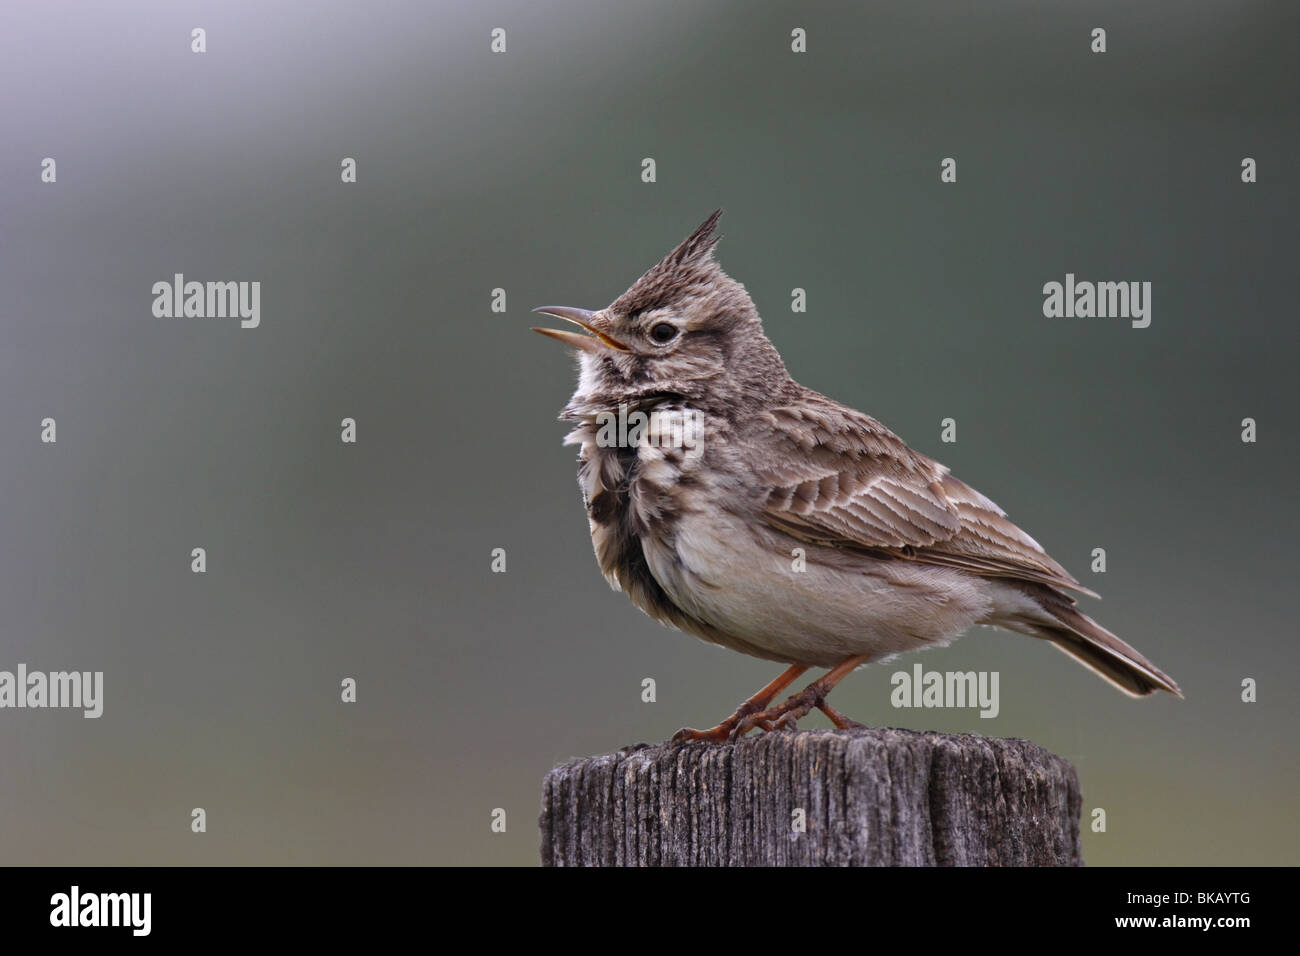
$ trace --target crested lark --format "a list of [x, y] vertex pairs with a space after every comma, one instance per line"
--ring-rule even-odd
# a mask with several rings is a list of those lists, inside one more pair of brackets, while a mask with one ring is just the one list
[[[1175, 682], [1142, 655], [1078, 610], [1068, 590], [1092, 595], [985, 496], [952, 476], [946, 467], [913, 450], [881, 423], [795, 382], [765, 332], [745, 287], [728, 277], [713, 258], [719, 210], [608, 307], [599, 311], [550, 306], [534, 310], [573, 322], [584, 331], [535, 330], [580, 350], [580, 384], [561, 417], [579, 423], [566, 440], [581, 447], [579, 477], [597, 560], [608, 581], [654, 619], [716, 644], [790, 666], [714, 729], [680, 731], [673, 740], [726, 741], [758, 728], [789, 727], [817, 706], [840, 728], [857, 726], [826, 703], [826, 695], [850, 670], [899, 653], [948, 643], [973, 625], [994, 625], [1047, 640], [1128, 694], [1139, 697], [1161, 689], [1182, 696]], [[778, 706], [773, 699], [810, 667], [830, 667], [830, 672]]]

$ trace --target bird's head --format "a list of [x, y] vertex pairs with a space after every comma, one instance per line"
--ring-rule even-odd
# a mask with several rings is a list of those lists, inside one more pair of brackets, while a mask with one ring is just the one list
[[540, 329], [534, 330], [579, 350], [581, 365], [579, 395], [592, 404], [606, 404], [654, 395], [679, 396], [699, 402], [713, 396], [726, 402], [781, 393], [790, 381], [779, 355], [763, 332], [758, 312], [743, 286], [725, 274], [712, 255], [719, 238], [715, 231], [722, 210], [717, 211], [606, 308], [596, 311], [551, 305], [533, 310], [572, 322], [583, 331]]

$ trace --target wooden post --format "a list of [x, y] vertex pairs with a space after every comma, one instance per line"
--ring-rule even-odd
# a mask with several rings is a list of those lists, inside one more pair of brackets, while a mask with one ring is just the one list
[[609, 755], [577, 759], [554, 769], [545, 777], [540, 822], [542, 865], [711, 866], [780, 865], [1082, 865], [1079, 825], [1081, 796], [1074, 766], [1028, 741], [883, 729], [849, 731], [774, 732], [728, 745], [640, 746]]

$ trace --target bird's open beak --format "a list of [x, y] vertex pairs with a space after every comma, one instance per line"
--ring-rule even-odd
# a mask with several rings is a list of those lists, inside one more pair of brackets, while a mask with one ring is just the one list
[[557, 317], [572, 323], [584, 329], [589, 335], [568, 331], [543, 328], [534, 328], [531, 330], [592, 354], [606, 354], [610, 351], [629, 352], [628, 348], [617, 340], [595, 328], [591, 323], [591, 317], [596, 313], [584, 309], [556, 306], [534, 308], [533, 312]]

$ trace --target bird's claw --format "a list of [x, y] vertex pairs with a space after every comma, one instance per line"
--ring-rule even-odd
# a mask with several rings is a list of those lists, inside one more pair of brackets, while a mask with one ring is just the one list
[[675, 745], [698, 742], [719, 743], [728, 741], [731, 727], [724, 723], [706, 730], [698, 730], [690, 728], [683, 728], [676, 732], [670, 739], [670, 745]]

